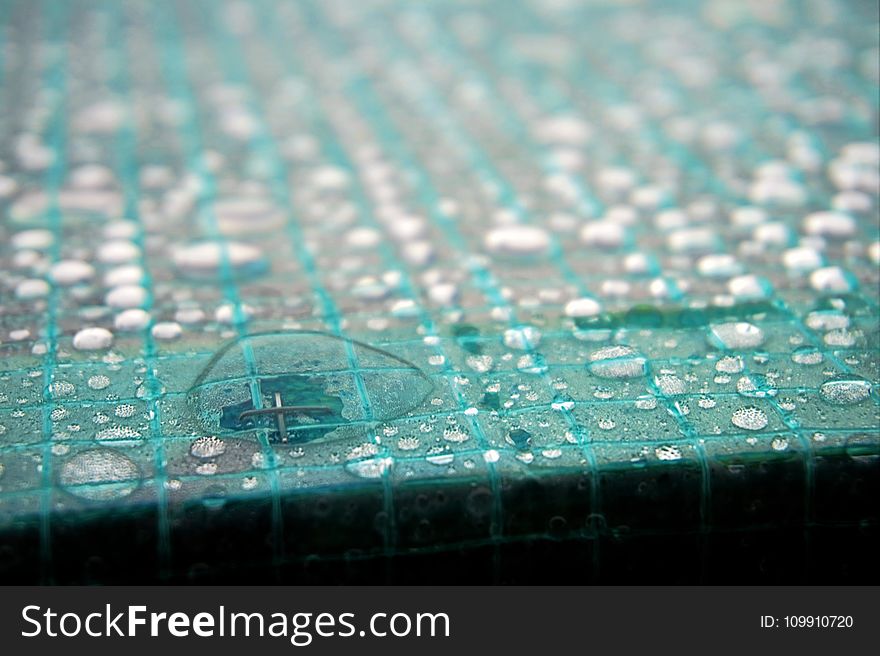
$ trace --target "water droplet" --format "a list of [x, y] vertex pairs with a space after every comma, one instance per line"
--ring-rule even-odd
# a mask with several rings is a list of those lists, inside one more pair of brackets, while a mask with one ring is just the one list
[[103, 375], [93, 375], [88, 379], [87, 384], [90, 389], [97, 390], [101, 390], [106, 388], [110, 385], [111, 381], [107, 376]]
[[643, 376], [645, 372], [646, 358], [631, 347], [623, 345], [611, 345], [600, 348], [589, 355], [590, 362], [588, 368], [590, 372], [597, 376], [605, 378], [631, 378]]
[[530, 448], [532, 435], [528, 431], [521, 429], [512, 429], [508, 434], [508, 441], [520, 450], [526, 450]]
[[108, 329], [97, 327], [92, 327], [83, 329], [76, 333], [73, 339], [73, 347], [78, 350], [86, 351], [107, 349], [112, 345], [113, 339], [113, 335]]
[[671, 374], [662, 374], [655, 377], [654, 381], [663, 395], [670, 396], [684, 394], [686, 390], [686, 385], [678, 376]]
[[205, 462], [207, 463], [202, 463], [196, 466], [195, 470], [197, 474], [205, 476], [211, 476], [217, 473], [218, 467], [216, 463], [212, 462]]
[[777, 451], [783, 451], [787, 449], [789, 445], [789, 443], [787, 439], [783, 437], [775, 437], [771, 442], [771, 448]]
[[484, 452], [483, 456], [485, 463], [497, 463], [500, 459], [500, 454], [496, 449], [491, 449]]
[[466, 430], [464, 430], [457, 422], [444, 426], [443, 439], [444, 439], [450, 442], [457, 443], [461, 443], [467, 441], [470, 437]]
[[763, 398], [776, 396], [778, 391], [768, 377], [761, 374], [749, 374], [738, 379], [736, 386], [738, 393], [742, 396], [750, 398]]
[[201, 458], [213, 458], [222, 455], [226, 450], [226, 443], [222, 440], [214, 436], [206, 436], [195, 439], [191, 445], [190, 452], [194, 457]]
[[503, 340], [505, 345], [509, 348], [520, 350], [527, 350], [537, 347], [541, 340], [542, 334], [538, 329], [532, 326], [523, 326], [516, 328], [512, 328], [505, 331]]
[[588, 223], [581, 228], [580, 238], [583, 243], [594, 248], [615, 249], [621, 247], [627, 239], [628, 232], [626, 227], [620, 224], [610, 220], [599, 220]]
[[182, 334], [182, 327], [176, 322], [159, 322], [154, 325], [151, 330], [151, 335], [158, 340], [169, 341], [179, 338]]
[[56, 381], [51, 384], [50, 390], [54, 397], [64, 397], [73, 395], [76, 389], [74, 385], [67, 381]]
[[523, 373], [538, 375], [544, 375], [548, 370], [545, 359], [541, 354], [530, 354], [532, 353], [521, 356], [517, 361], [517, 370]]
[[117, 315], [114, 320], [114, 327], [118, 330], [125, 332], [133, 332], [142, 330], [148, 326], [151, 319], [150, 314], [144, 310], [139, 308], [134, 308], [125, 310]]
[[765, 338], [764, 331], [749, 322], [728, 322], [730, 323], [714, 324], [710, 326], [710, 340], [715, 345], [727, 349], [737, 349], [754, 348], [763, 343]]
[[484, 373], [490, 370], [493, 366], [494, 362], [492, 356], [488, 355], [468, 355], [465, 361], [467, 365], [473, 370], [479, 373]]
[[845, 293], [853, 290], [855, 284], [853, 276], [847, 271], [837, 266], [818, 268], [810, 274], [810, 284], [816, 291], [827, 292]]
[[573, 409], [575, 404], [573, 400], [568, 399], [558, 398], [551, 403], [551, 409], [559, 411], [569, 411]]
[[819, 394], [824, 401], [836, 405], [850, 405], [865, 401], [871, 394], [871, 384], [866, 380], [849, 374], [839, 376], [822, 384], [819, 389]]
[[137, 406], [130, 404], [121, 404], [115, 408], [114, 413], [117, 417], [126, 418], [132, 417], [137, 411]]
[[818, 365], [824, 361], [824, 356], [822, 352], [813, 346], [801, 346], [794, 350], [791, 355], [791, 360], [798, 364], [809, 365]]
[[760, 430], [768, 425], [768, 419], [766, 413], [762, 410], [754, 406], [744, 406], [734, 411], [731, 418], [731, 422], [739, 428], [746, 430]]
[[855, 233], [857, 225], [855, 220], [850, 216], [841, 212], [827, 211], [821, 211], [812, 213], [806, 216], [803, 223], [806, 234], [836, 238], [843, 238], [851, 236]]
[[851, 347], [855, 345], [859, 334], [858, 332], [843, 329], [838, 330], [832, 330], [826, 333], [823, 338], [823, 342], [827, 345], [831, 346], [846, 347]]
[[112, 308], [122, 309], [135, 308], [139, 308], [145, 305], [148, 299], [148, 291], [139, 285], [123, 285], [114, 288], [106, 295], [105, 300], [106, 305]]
[[413, 450], [419, 448], [420, 440], [418, 436], [403, 436], [398, 439], [397, 445], [399, 449], [406, 451]]
[[490, 253], [513, 256], [531, 256], [544, 254], [550, 250], [550, 238], [547, 232], [539, 227], [527, 225], [510, 225], [496, 228], [486, 234], [484, 242], [486, 248]]
[[78, 260], [62, 260], [53, 265], [50, 271], [50, 276], [55, 283], [64, 286], [68, 286], [87, 281], [94, 277], [95, 273], [94, 267], [86, 262]]
[[20, 282], [15, 289], [15, 296], [20, 299], [27, 300], [46, 297], [50, 292], [50, 286], [45, 280], [39, 279], [27, 279]]
[[659, 460], [672, 461], [681, 459], [682, 455], [680, 449], [673, 445], [663, 445], [655, 448], [655, 455]]
[[220, 275], [227, 268], [232, 275], [241, 276], [254, 275], [264, 272], [268, 267], [261, 250], [253, 245], [229, 241], [221, 242], [212, 242], [208, 241], [181, 247], [173, 253], [173, 261], [175, 266], [181, 273], [194, 277], [212, 277]]
[[453, 462], [455, 454], [453, 453], [438, 449], [435, 451], [430, 451], [426, 457], [426, 461], [434, 465], [441, 466], [447, 466]]
[[564, 312], [566, 316], [574, 318], [596, 316], [601, 310], [601, 305], [593, 299], [584, 297], [572, 300], [565, 305]]
[[70, 493], [81, 498], [93, 501], [107, 501], [126, 497], [137, 488], [140, 478], [140, 473], [136, 464], [128, 457], [116, 451], [108, 449], [95, 449], [78, 453], [62, 464], [59, 476], [59, 483]]
[[642, 395], [636, 399], [635, 404], [635, 408], [642, 410], [654, 410], [657, 406], [657, 399], [652, 395]]
[[738, 373], [742, 371], [744, 367], [744, 365], [742, 357], [737, 355], [736, 356], [730, 355], [721, 358], [717, 361], [715, 367], [716, 371], [726, 373]]
[[699, 407], [703, 409], [711, 409], [716, 407], [717, 403], [715, 399], [711, 397], [707, 396], [701, 396], [698, 401]]

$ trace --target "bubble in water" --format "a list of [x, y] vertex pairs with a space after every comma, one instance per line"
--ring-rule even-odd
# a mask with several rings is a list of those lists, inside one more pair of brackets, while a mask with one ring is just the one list
[[820, 386], [819, 393], [823, 400], [834, 405], [850, 405], [865, 401], [871, 394], [871, 384], [866, 380], [856, 376], [847, 374], [838, 376], [831, 380], [827, 381]]
[[62, 465], [59, 477], [60, 484], [70, 493], [81, 498], [93, 501], [107, 501], [126, 497], [137, 488], [140, 478], [140, 473], [136, 464], [128, 457], [117, 451], [109, 449], [95, 449], [78, 453], [69, 459]]
[[734, 411], [731, 417], [731, 422], [739, 428], [746, 430], [760, 430], [764, 428], [768, 425], [768, 419], [766, 413], [762, 410], [754, 406], [743, 406]]
[[753, 348], [758, 346], [764, 342], [765, 336], [763, 330], [749, 322], [730, 322], [719, 324], [710, 325], [710, 341], [713, 345], [728, 349]]
[[645, 375], [646, 358], [631, 347], [623, 345], [611, 345], [600, 348], [589, 355], [590, 362], [588, 368], [590, 372], [597, 376], [605, 378], [630, 378], [639, 377]]

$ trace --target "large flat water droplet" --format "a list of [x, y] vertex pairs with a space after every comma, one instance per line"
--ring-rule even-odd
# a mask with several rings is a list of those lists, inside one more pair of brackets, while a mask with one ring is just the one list
[[68, 492], [78, 497], [92, 501], [110, 501], [128, 496], [138, 487], [140, 480], [140, 473], [136, 464], [129, 458], [120, 452], [110, 449], [95, 449], [81, 452], [73, 456], [62, 465], [59, 477], [60, 485]]
[[819, 393], [822, 399], [827, 402], [836, 405], [852, 405], [864, 401], [870, 396], [871, 390], [871, 385], [867, 380], [851, 375], [843, 375], [827, 381], [820, 386]]
[[290, 332], [251, 335], [229, 342], [217, 352], [188, 392], [187, 401], [196, 428], [209, 436], [261, 430], [266, 431], [272, 440], [300, 442], [333, 436], [335, 430], [352, 422], [386, 420], [402, 416], [422, 403], [434, 386], [422, 371], [403, 359], [362, 343], [318, 332]]

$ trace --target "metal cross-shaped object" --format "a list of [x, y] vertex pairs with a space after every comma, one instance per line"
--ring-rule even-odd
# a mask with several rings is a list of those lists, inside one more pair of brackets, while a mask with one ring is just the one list
[[282, 399], [281, 392], [275, 390], [274, 395], [275, 405], [271, 407], [258, 409], [253, 409], [242, 412], [239, 416], [239, 422], [249, 417], [261, 415], [275, 415], [277, 429], [282, 441], [286, 443], [288, 440], [285, 416], [289, 414], [300, 413], [308, 413], [312, 412], [325, 414], [332, 413], [332, 409], [324, 406], [285, 406]]

